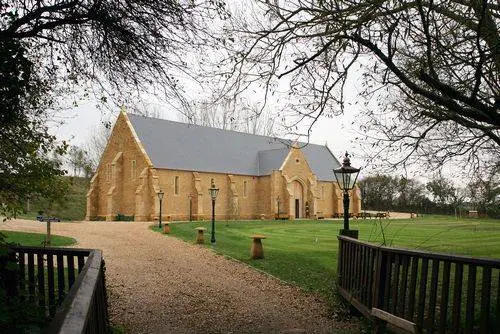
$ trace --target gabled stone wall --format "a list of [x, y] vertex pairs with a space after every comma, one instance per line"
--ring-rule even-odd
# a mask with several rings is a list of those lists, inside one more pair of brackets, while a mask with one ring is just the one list
[[[143, 184], [144, 180], [141, 176], [144, 170], [151, 168], [151, 162], [138, 142], [124, 111], [118, 117], [105, 150], [102, 157], [95, 176], [92, 180], [87, 199], [87, 211], [86, 218], [90, 220], [99, 217], [109, 220], [114, 220], [117, 214], [128, 216], [133, 216], [136, 212], [136, 192], [139, 185]], [[143, 214], [141, 218], [151, 219], [148, 215]], [[132, 161], [135, 161], [135, 172], [133, 172]], [[152, 211], [146, 209], [142, 212]]]

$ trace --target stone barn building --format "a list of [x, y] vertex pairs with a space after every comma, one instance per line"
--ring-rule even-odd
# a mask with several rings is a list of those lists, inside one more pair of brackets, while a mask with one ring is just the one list
[[[211, 215], [211, 199], [208, 191], [212, 179], [220, 190], [216, 202], [216, 219], [273, 219], [278, 214], [289, 219], [328, 217], [336, 216], [343, 211], [341, 192], [338, 187], [332, 170], [339, 167], [339, 162], [326, 146], [310, 144], [306, 145], [294, 144], [287, 140], [145, 117], [126, 113], [122, 111], [117, 119], [99, 165], [92, 179], [87, 196], [86, 220], [100, 219], [115, 220], [117, 215], [132, 216], [137, 221], [157, 220], [159, 213], [158, 191], [162, 190], [165, 195], [162, 202], [162, 220], [210, 219]], [[351, 195], [350, 212], [357, 214], [361, 208], [359, 192], [356, 188]]]

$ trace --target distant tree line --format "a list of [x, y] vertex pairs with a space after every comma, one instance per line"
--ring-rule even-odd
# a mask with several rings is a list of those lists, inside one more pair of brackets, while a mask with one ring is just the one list
[[468, 210], [476, 210], [480, 213], [492, 217], [500, 217], [500, 182], [497, 170], [485, 175], [476, 175], [463, 187], [456, 186], [452, 181], [439, 174], [426, 182], [411, 178], [381, 174], [374, 175], [363, 178], [358, 184], [361, 191], [364, 210], [395, 211], [442, 214], [461, 214]]

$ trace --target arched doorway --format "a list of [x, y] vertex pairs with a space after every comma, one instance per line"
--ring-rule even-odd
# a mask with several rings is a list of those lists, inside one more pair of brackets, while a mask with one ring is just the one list
[[292, 206], [295, 219], [296, 218], [302, 218], [304, 217], [303, 212], [303, 188], [300, 182], [296, 181], [292, 182], [293, 195], [292, 202], [293, 200]]

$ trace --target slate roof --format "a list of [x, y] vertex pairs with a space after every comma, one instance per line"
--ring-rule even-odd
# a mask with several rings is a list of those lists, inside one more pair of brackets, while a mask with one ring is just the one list
[[[154, 166], [160, 168], [208, 172], [214, 172], [256, 176], [269, 175], [274, 170], [278, 170], [284, 161], [290, 149], [291, 141], [287, 140], [226, 130], [146, 117], [132, 114], [127, 114], [129, 119], [137, 135]], [[309, 144], [301, 149], [305, 156], [310, 167], [320, 181], [334, 181], [335, 179], [332, 169], [340, 167], [339, 163], [326, 146]]]

